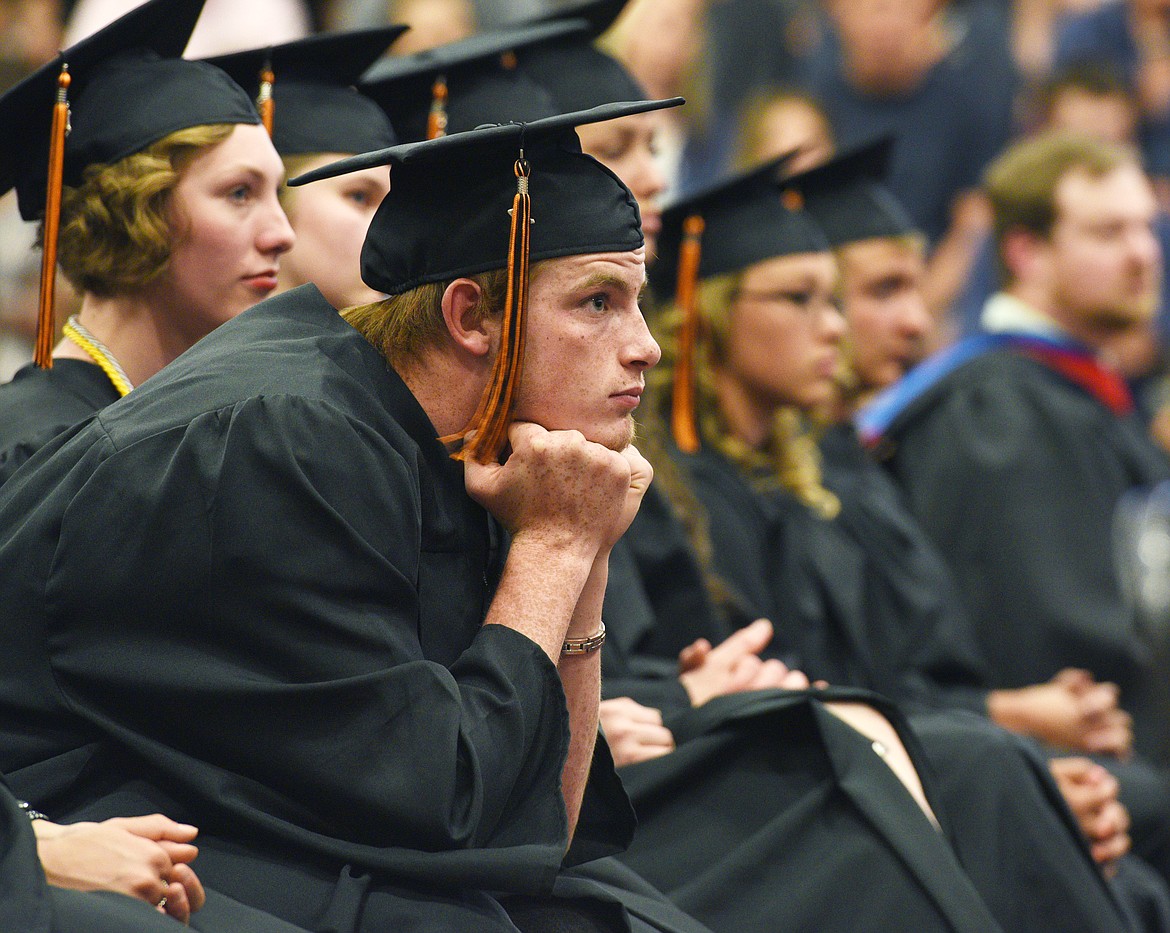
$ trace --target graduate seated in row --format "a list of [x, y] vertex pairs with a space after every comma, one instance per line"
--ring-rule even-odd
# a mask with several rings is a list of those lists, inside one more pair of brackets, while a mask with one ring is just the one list
[[[348, 156], [393, 146], [399, 139], [382, 108], [355, 88], [360, 78], [406, 28], [398, 25], [379, 28], [317, 35], [276, 46], [239, 52], [210, 59], [253, 95], [271, 128], [272, 142], [282, 162], [285, 180]], [[389, 188], [389, 172], [380, 165], [300, 190], [281, 185], [279, 198], [297, 240], [281, 258], [274, 295], [309, 282], [315, 283], [327, 300], [338, 309], [374, 300], [380, 296], [360, 280], [360, 249], [373, 216]]]
[[[781, 204], [776, 163], [666, 209], [652, 283], [671, 283], [689, 251], [682, 244], [701, 237], [699, 306], [705, 322], [694, 331], [709, 363], [694, 374], [700, 388], [701, 449], [683, 457], [699, 491], [720, 495], [719, 503], [707, 502], [715, 563], [731, 583], [740, 583], [745, 607], [778, 610], [766, 587], [784, 591], [795, 582], [790, 574], [772, 573], [762, 521], [786, 508], [781, 498], [757, 494], [724, 451], [730, 446], [756, 461], [761, 477], [775, 468], [744, 439], [737, 442], [719, 424], [728, 414], [713, 401], [721, 379], [745, 387], [739, 412], [750, 411], [767, 438], [780, 401], [820, 402], [832, 384], [842, 324], [831, 304], [836, 272], [826, 241], [806, 213]], [[842, 897], [829, 872], [791, 898], [778, 896], [801, 854], [818, 848], [795, 815], [810, 804], [814, 760], [805, 751], [803, 780], [796, 778], [795, 762], [808, 739], [798, 727], [744, 729], [749, 717], [728, 712], [760, 696], [713, 698], [695, 711], [670, 700], [681, 680], [666, 669], [658, 687], [677, 750], [622, 771], [641, 821], [625, 861], [716, 929], [748, 928], [782, 904], [798, 930], [805, 910], [820, 923], [877, 924], [862, 912], [894, 888], [870, 853], [871, 873], [855, 872], [853, 897]], [[937, 885], [946, 865], [959, 866], [964, 885], [981, 900], [981, 922], [1027, 931], [1046, 921], [1083, 928], [1123, 929], [1126, 921], [1045, 770], [1013, 737], [971, 717], [915, 719], [910, 730], [893, 705], [882, 710], [898, 722], [930, 807], [944, 828], [943, 853], [932, 856]], [[607, 690], [638, 685], [658, 655], [663, 669], [681, 652], [684, 666], [695, 662], [691, 639], [704, 637], [703, 653], [730, 633], [727, 623], [698, 609], [710, 600], [693, 558], [663, 497], [652, 492], [633, 528], [627, 554], [636, 568], [607, 599], [607, 615], [619, 650], [607, 656], [625, 682], [607, 676]], [[833, 635], [827, 626], [805, 633], [787, 628], [792, 613], [787, 608], [772, 615], [783, 662], [823, 664], [816, 643]], [[696, 870], [681, 816], [701, 812], [714, 828], [705, 838], [704, 871]], [[721, 647], [750, 638], [762, 652], [771, 629], [758, 622], [728, 639]], [[806, 482], [799, 508], [832, 503], [827, 490]], [[837, 824], [838, 859], [866, 852], [847, 843], [843, 823]], [[739, 719], [741, 741], [761, 760], [750, 760], [727, 721]], [[735, 897], [720, 897], [723, 877], [736, 877]], [[650, 381], [672, 383], [680, 370], [673, 368]], [[670, 393], [651, 396], [651, 405], [670, 407]], [[987, 827], [993, 813], [998, 815], [993, 845]], [[657, 477], [679, 479], [667, 463]], [[886, 770], [881, 758], [867, 748], [867, 759]], [[725, 573], [727, 564], [738, 566], [738, 577]], [[784, 776], [765, 786], [762, 775]], [[782, 438], [768, 451], [782, 453]]]
[[1170, 877], [1166, 832], [1166, 671], [1154, 662], [1160, 651], [1138, 625], [1137, 608], [1125, 595], [1114, 549], [1114, 514], [1123, 495], [1170, 477], [1170, 464], [1140, 424], [1127, 385], [1110, 366], [1111, 350], [1148, 325], [1157, 307], [1162, 263], [1152, 225], [1158, 212], [1151, 187], [1131, 149], [1059, 132], [1020, 142], [1008, 150], [988, 171], [1002, 288], [984, 307], [983, 331], [920, 367], [860, 412], [860, 434], [900, 487], [906, 503], [947, 564], [974, 629], [976, 650], [992, 687], [1011, 689], [1044, 682], [1066, 668], [1085, 670], [1094, 680], [1118, 685], [1120, 706], [1132, 715], [1134, 759], [1109, 747], [1090, 749], [1121, 779], [1122, 797], [1134, 820], [1138, 851]]
[[[31, 616], [5, 619], [12, 646], [3, 675], [3, 748], [14, 787], [67, 819], [156, 808], [201, 826], [200, 876], [210, 886], [308, 929], [518, 929], [545, 913], [583, 917], [589, 929], [703, 929], [646, 892], [633, 904], [577, 876], [565, 882], [571, 896], [550, 896], [571, 840], [570, 863], [618, 850], [632, 831], [628, 804], [596, 733], [601, 604], [609, 548], [629, 523], [651, 475], [629, 443], [644, 371], [659, 355], [636, 302], [644, 280], [643, 245], [634, 198], [613, 175], [577, 150], [572, 127], [592, 114], [465, 133], [349, 161], [337, 173], [393, 161], [394, 186], [375, 216], [362, 257], [365, 282], [390, 298], [340, 314], [310, 285], [267, 301], [222, 326], [151, 381], [28, 464], [0, 494], [1, 523], [0, 588], [25, 588]], [[17, 539], [45, 519], [60, 529], [51, 572]], [[524, 293], [528, 295], [522, 374], [514, 327]], [[28, 640], [42, 622], [58, 633], [51, 655]], [[87, 607], [43, 598], [71, 580]], [[62, 507], [78, 520], [60, 527], [50, 515]], [[462, 438], [463, 460], [451, 459], [448, 437]], [[74, 538], [74, 534], [101, 536], [102, 549]], [[97, 573], [67, 563], [100, 563]]]

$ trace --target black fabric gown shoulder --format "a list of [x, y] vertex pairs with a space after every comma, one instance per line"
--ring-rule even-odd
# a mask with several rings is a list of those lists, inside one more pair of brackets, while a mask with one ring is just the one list
[[118, 392], [103, 371], [96, 364], [74, 359], [57, 359], [51, 369], [45, 370], [30, 364], [18, 371], [11, 382], [0, 386], [0, 486], [4, 483], [19, 466], [53, 437], [119, 398]]
[[[144, 386], [58, 438], [0, 491], [0, 622], [6, 647], [0, 662], [0, 754], [15, 791], [63, 821], [158, 810], [201, 827], [200, 876], [218, 891], [298, 925], [342, 930], [429, 929], [514, 930], [491, 891], [544, 895], [552, 888], [564, 856], [567, 829], [559, 782], [567, 741], [565, 702], [556, 670], [538, 646], [508, 627], [481, 625], [504, 557], [498, 527], [463, 491], [461, 466], [448, 457], [422, 409], [384, 359], [309, 286], [258, 305], [215, 331]], [[614, 852], [628, 840], [632, 817], [603, 742], [599, 742], [571, 862]]]
[[1170, 478], [1170, 465], [1150, 441], [1136, 417], [1119, 417], [1085, 390], [1041, 362], [1008, 350], [995, 350], [965, 364], [914, 401], [891, 425], [878, 453], [906, 495], [910, 508], [950, 566], [971, 616], [992, 686], [1013, 687], [1045, 681], [1065, 666], [1084, 667], [1121, 687], [1123, 705], [1135, 715], [1137, 749], [1151, 752], [1155, 744], [1147, 730], [1158, 727], [1149, 695], [1150, 655], [1135, 629], [1133, 613], [1123, 600], [1112, 553], [1112, 525], [1117, 502], [1127, 490]]
[[972, 626], [948, 566], [910, 512], [903, 495], [887, 474], [867, 456], [851, 424], [840, 424], [824, 432], [820, 444], [825, 485], [840, 498], [841, 512], [831, 523], [820, 523], [822, 534], [841, 535], [864, 559], [866, 624], [873, 657], [890, 665], [886, 676], [876, 688], [907, 708], [965, 708], [985, 714], [987, 676]]

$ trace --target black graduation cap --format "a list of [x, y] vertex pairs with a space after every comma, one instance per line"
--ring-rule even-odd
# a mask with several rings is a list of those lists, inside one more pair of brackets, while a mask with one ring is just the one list
[[42, 368], [51, 368], [52, 315], [61, 186], [81, 184], [86, 167], [114, 163], [181, 129], [208, 124], [259, 124], [259, 117], [247, 94], [222, 71], [207, 63], [179, 59], [202, 9], [203, 0], [150, 0], [65, 51], [0, 97], [0, 124], [9, 130], [6, 143], [0, 146], [0, 194], [16, 186], [21, 217], [31, 221], [44, 214], [45, 228], [35, 361]]
[[520, 58], [521, 69], [551, 95], [558, 109], [562, 111], [587, 109], [611, 100], [642, 100], [648, 98], [645, 90], [619, 61], [594, 46], [594, 39], [610, 27], [629, 0], [589, 0], [585, 3], [573, 4], [537, 21], [572, 19], [582, 19], [589, 23], [588, 31], [535, 47]]
[[675, 295], [680, 251], [685, 238], [684, 228], [688, 219], [696, 215], [702, 220], [701, 255], [697, 271], [698, 280], [738, 270], [769, 258], [795, 253], [828, 250], [825, 236], [795, 196], [784, 197], [778, 190], [778, 184], [793, 153], [787, 153], [740, 174], [705, 188], [672, 203], [663, 209], [661, 230], [658, 237], [657, 258], [650, 270], [651, 287], [660, 298], [667, 299]]
[[643, 100], [648, 96], [645, 90], [619, 61], [586, 41], [563, 41], [535, 49], [521, 58], [520, 70], [548, 92], [559, 110], [587, 109], [609, 100]]
[[273, 114], [271, 130], [274, 146], [281, 155], [329, 152], [358, 153], [392, 146], [398, 141], [382, 109], [353, 89], [364, 72], [384, 54], [390, 44], [408, 28], [399, 24], [377, 28], [316, 35], [275, 46], [259, 48], [206, 59], [231, 75], [245, 89], [265, 99], [270, 91]]
[[877, 237], [898, 237], [916, 232], [916, 227], [903, 207], [885, 184], [894, 141], [892, 137], [884, 138], [841, 154], [830, 161], [800, 174], [783, 180], [780, 190], [800, 192], [806, 210], [822, 230], [831, 246]]
[[366, 74], [358, 88], [382, 106], [400, 138], [411, 142], [472, 129], [482, 124], [512, 121], [529, 123], [564, 112], [538, 83], [516, 65], [536, 48], [547, 43], [586, 33], [587, 23], [583, 20], [568, 20], [497, 30], [407, 56], [392, 56], [374, 65]]
[[10, 130], [0, 150], [0, 194], [16, 186], [21, 216], [27, 220], [37, 219], [44, 207], [53, 109], [63, 63], [69, 67], [70, 128], [64, 147], [64, 183], [79, 185], [85, 166], [111, 163], [140, 150], [176, 130], [211, 123], [259, 123], [257, 112], [245, 93], [222, 72], [208, 65], [179, 59], [201, 10], [204, 0], [151, 0], [71, 47], [0, 97], [0, 125]]
[[636, 199], [615, 174], [581, 151], [574, 127], [681, 104], [681, 97], [668, 100], [619, 103], [524, 123], [499, 124], [357, 156], [312, 171], [288, 182], [293, 186], [378, 165], [391, 165], [392, 187], [372, 220], [362, 251], [362, 279], [373, 288], [393, 296], [421, 285], [503, 268], [508, 269], [508, 286], [502, 326], [501, 350], [477, 412], [463, 433], [443, 440], [454, 443], [475, 432], [457, 455], [485, 461], [497, 457], [503, 446], [522, 369], [529, 262], [550, 258], [637, 249], [644, 244]]
[[679, 200], [664, 209], [658, 243], [658, 258], [650, 270], [651, 287], [662, 299], [673, 297], [683, 313], [672, 391], [671, 429], [676, 443], [681, 451], [693, 454], [700, 446], [695, 416], [695, 351], [698, 339], [700, 310], [697, 306], [695, 290], [699, 280], [740, 270], [767, 259], [791, 254], [823, 251], [829, 248], [822, 232], [812, 221], [795, 193], [783, 198], [776, 183], [793, 153], [789, 153]]
[[590, 40], [595, 39], [609, 29], [627, 5], [630, 0], [585, 0], [585, 2], [574, 3], [561, 6], [554, 12], [533, 18], [529, 23], [556, 21], [570, 19], [582, 19], [588, 22]]

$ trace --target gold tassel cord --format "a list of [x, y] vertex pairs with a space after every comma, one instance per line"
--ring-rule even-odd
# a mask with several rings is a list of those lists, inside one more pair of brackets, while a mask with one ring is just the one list
[[262, 122], [270, 137], [272, 136], [274, 129], [274, 118], [275, 102], [273, 96], [273, 87], [275, 79], [274, 72], [270, 65], [266, 65], [260, 73], [260, 82], [257, 100], [257, 108]]
[[120, 396], [126, 396], [134, 387], [124, 369], [108, 348], [81, 324], [76, 315], [69, 318], [63, 329], [65, 335], [87, 353], [111, 381]]
[[428, 116], [426, 138], [433, 139], [446, 136], [448, 88], [445, 76], [438, 76], [432, 87], [432, 102]]
[[678, 341], [678, 352], [673, 383], [671, 419], [672, 434], [679, 450], [685, 453], [695, 453], [700, 446], [695, 414], [696, 378], [696, 359], [699, 318], [696, 296], [701, 250], [701, 237], [706, 224], [700, 215], [692, 215], [685, 220], [683, 227], [683, 241], [680, 248], [676, 294], [676, 299], [683, 316]]
[[456, 460], [472, 459], [484, 463], [497, 459], [506, 444], [508, 430], [512, 422], [516, 397], [522, 376], [526, 339], [526, 313], [528, 304], [531, 203], [528, 188], [530, 168], [522, 156], [513, 166], [517, 179], [517, 191], [512, 202], [507, 287], [501, 330], [501, 344], [487, 385], [469, 425], [458, 435], [442, 438], [444, 444], [464, 440], [463, 447], [452, 455]]
[[65, 139], [69, 130], [69, 108], [67, 92], [71, 81], [67, 64], [63, 64], [58, 79], [57, 93], [52, 114], [44, 222], [44, 235], [36, 341], [33, 360], [37, 366], [44, 369], [52, 369], [52, 349], [55, 335], [54, 314], [55, 280], [62, 186]]

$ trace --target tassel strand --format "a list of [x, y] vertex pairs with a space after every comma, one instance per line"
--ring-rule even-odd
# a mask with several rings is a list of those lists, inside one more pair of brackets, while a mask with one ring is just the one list
[[522, 376], [526, 339], [526, 314], [528, 301], [531, 204], [528, 188], [530, 169], [522, 154], [513, 167], [518, 181], [511, 211], [507, 288], [502, 324], [501, 345], [487, 385], [469, 425], [459, 434], [439, 439], [448, 445], [464, 440], [463, 446], [451, 456], [460, 460], [473, 459], [484, 464], [497, 459], [507, 443], [508, 430], [512, 422], [516, 397]]
[[63, 64], [58, 79], [58, 88], [52, 114], [44, 223], [44, 235], [36, 341], [34, 355], [34, 364], [43, 369], [52, 369], [52, 351], [55, 335], [54, 308], [56, 267], [62, 188], [65, 139], [69, 131], [69, 108], [67, 92], [71, 81], [67, 64]]
[[699, 322], [696, 294], [701, 252], [701, 238], [705, 225], [701, 215], [691, 215], [683, 224], [683, 241], [680, 249], [676, 293], [677, 301], [683, 315], [678, 341], [678, 354], [673, 383], [671, 421], [672, 433], [679, 450], [685, 453], [694, 453], [699, 450], [700, 444], [696, 421], [695, 405], [696, 387], [696, 352]]

